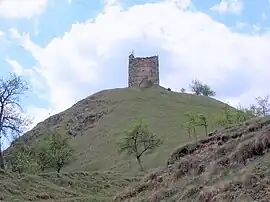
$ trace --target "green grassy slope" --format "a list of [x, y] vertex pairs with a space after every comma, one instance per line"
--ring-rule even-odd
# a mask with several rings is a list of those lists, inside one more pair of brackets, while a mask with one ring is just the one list
[[136, 179], [120, 176], [114, 173], [104, 172], [95, 172], [91, 173], [85, 172], [74, 172], [55, 174], [57, 173], [45, 173], [37, 175], [25, 174], [18, 174], [0, 170], [0, 201], [65, 201], [110, 201], [114, 194], [128, 185], [136, 181]]
[[[129, 88], [106, 90], [99, 92], [80, 101], [67, 110], [57, 115], [51, 117], [38, 125], [31, 131], [25, 135], [31, 142], [41, 137], [45, 132], [47, 128], [52, 129], [60, 129], [65, 131], [72, 130], [74, 135], [71, 139], [71, 144], [75, 147], [77, 160], [64, 169], [67, 171], [86, 170], [112, 170], [131, 174], [138, 171], [138, 167], [134, 159], [117, 153], [117, 144], [126, 129], [132, 124], [137, 117], [142, 117], [151, 131], [164, 139], [164, 144], [152, 154], [142, 158], [143, 165], [147, 168], [154, 168], [158, 166], [163, 165], [170, 152], [176, 147], [189, 141], [187, 133], [183, 127], [184, 119], [184, 113], [190, 111], [195, 113], [200, 112], [210, 115], [220, 112], [224, 104], [214, 99], [202, 96], [198, 96], [182, 93], [171, 92], [158, 86], [153, 88], [143, 89]], [[199, 135], [204, 133], [199, 131]]]

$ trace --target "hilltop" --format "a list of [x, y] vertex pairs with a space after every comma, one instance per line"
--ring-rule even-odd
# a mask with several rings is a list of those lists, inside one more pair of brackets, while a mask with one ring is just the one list
[[66, 171], [73, 171], [84, 170], [88, 171], [99, 170], [112, 170], [118, 172], [134, 174], [138, 172], [138, 166], [133, 158], [118, 154], [117, 149], [117, 143], [121, 138], [125, 130], [138, 118], [143, 118], [144, 122], [148, 125], [150, 130], [158, 136], [164, 139], [164, 144], [152, 154], [147, 156], [142, 159], [144, 165], [146, 169], [153, 168], [163, 165], [167, 157], [174, 148], [189, 141], [187, 130], [183, 126], [185, 119], [184, 114], [189, 111], [196, 113], [203, 113], [209, 116], [221, 112], [224, 105], [225, 104], [212, 98], [203, 96], [197, 96], [189, 94], [173, 92], [161, 87], [154, 87], [150, 88], [128, 88], [104, 90], [94, 94], [76, 103], [70, 108], [43, 121], [22, 137], [23, 139], [27, 139], [30, 144], [42, 139], [46, 135], [48, 131], [59, 130], [66, 132], [70, 135], [70, 143], [75, 149], [76, 160], [64, 169]]
[[178, 148], [169, 156], [165, 167], [159, 169], [147, 175], [137, 186], [129, 188], [115, 197], [113, 201], [148, 201], [152, 202], [163, 201], [182, 201], [219, 202], [224, 201], [247, 202], [252, 201], [269, 202], [270, 198], [270, 117], [255, 119], [236, 125], [221, 129], [211, 133], [209, 137], [204, 138], [197, 142], [189, 143]]

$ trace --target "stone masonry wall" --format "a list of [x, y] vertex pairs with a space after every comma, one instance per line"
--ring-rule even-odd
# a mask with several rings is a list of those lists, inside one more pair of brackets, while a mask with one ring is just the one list
[[145, 83], [150, 81], [154, 84], [158, 84], [159, 86], [159, 65], [158, 56], [144, 57], [135, 57], [132, 53], [129, 57], [129, 71], [128, 86], [131, 87], [142, 87], [143, 83], [145, 84]]

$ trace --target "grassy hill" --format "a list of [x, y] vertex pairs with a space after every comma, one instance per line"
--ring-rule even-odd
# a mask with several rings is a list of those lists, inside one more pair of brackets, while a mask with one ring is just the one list
[[181, 93], [172, 92], [160, 87], [154, 87], [145, 89], [129, 88], [106, 90], [99, 92], [80, 101], [62, 113], [55, 115], [40, 123], [32, 130], [23, 136], [31, 142], [35, 140], [40, 139], [46, 135], [47, 129], [57, 129], [63, 131], [69, 131], [72, 138], [69, 140], [76, 150], [76, 156], [77, 160], [64, 169], [70, 171], [84, 170], [88, 171], [99, 170], [112, 170], [116, 172], [128, 173], [133, 174], [138, 172], [138, 167], [134, 159], [123, 155], [119, 155], [117, 151], [117, 143], [121, 138], [125, 130], [138, 118], [143, 118], [144, 122], [149, 125], [149, 129], [158, 136], [164, 139], [164, 144], [152, 154], [142, 158], [142, 162], [145, 168], [154, 168], [164, 164], [167, 157], [174, 148], [189, 141], [188, 135], [186, 130], [183, 126], [185, 119], [184, 114], [189, 111], [196, 113], [198, 112], [203, 113], [209, 116], [221, 112], [224, 104], [214, 99], [207, 97]]
[[[76, 160], [69, 165], [59, 174], [52, 172], [47, 172], [34, 175], [28, 174], [21, 175], [5, 171], [0, 171], [0, 200], [7, 201], [112, 201], [113, 197], [115, 201], [149, 201], [153, 202], [162, 201], [256, 201], [268, 202], [270, 189], [270, 131], [270, 117], [255, 119], [239, 124], [216, 130], [210, 118], [210, 126], [211, 136], [206, 136], [203, 128], [198, 129], [199, 143], [189, 139], [187, 131], [183, 125], [186, 112], [203, 113], [211, 117], [223, 111], [224, 103], [208, 97], [172, 92], [160, 87], [154, 87], [145, 89], [127, 88], [101, 91], [80, 101], [67, 110], [55, 115], [40, 123], [32, 130], [21, 137], [31, 145], [43, 139], [49, 131], [58, 130], [69, 133], [71, 145], [75, 148]], [[142, 158], [145, 171], [141, 172], [134, 158], [117, 154], [117, 142], [122, 138], [124, 131], [138, 118], [142, 118], [152, 132], [163, 139], [164, 143], [153, 153]]]

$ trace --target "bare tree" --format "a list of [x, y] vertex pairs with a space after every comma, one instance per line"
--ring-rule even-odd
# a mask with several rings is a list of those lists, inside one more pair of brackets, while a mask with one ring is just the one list
[[263, 97], [258, 97], [256, 98], [258, 106], [257, 109], [259, 114], [263, 116], [266, 116], [270, 111], [269, 95], [265, 96], [267, 97], [261, 98]]
[[191, 85], [189, 86], [191, 91], [195, 93], [197, 95], [201, 95], [203, 84], [198, 80], [193, 80]]
[[185, 93], [186, 91], [186, 89], [185, 88], [181, 88], [181, 93]]
[[250, 114], [251, 117], [253, 118], [259, 116], [259, 112], [257, 108], [254, 104], [251, 104], [247, 109], [246, 107], [246, 111], [249, 115]]
[[148, 130], [146, 126], [142, 124], [141, 120], [131, 131], [126, 132], [125, 136], [122, 141], [122, 142], [119, 143], [119, 152], [125, 152], [129, 155], [131, 155], [135, 156], [141, 170], [143, 170], [142, 164], [141, 161], [141, 156], [150, 152], [154, 151], [162, 143], [161, 139], [158, 138]]
[[22, 133], [29, 122], [29, 120], [24, 117], [21, 113], [20, 97], [28, 90], [28, 85], [23, 78], [14, 74], [10, 74], [6, 79], [0, 79], [0, 168], [4, 169], [4, 160], [2, 150], [2, 143], [3, 137], [8, 138], [12, 135], [17, 135]]

